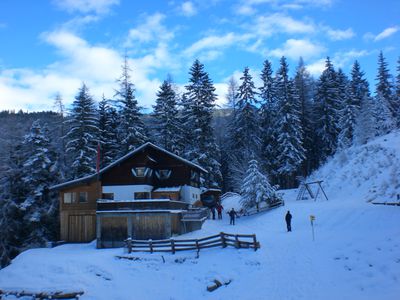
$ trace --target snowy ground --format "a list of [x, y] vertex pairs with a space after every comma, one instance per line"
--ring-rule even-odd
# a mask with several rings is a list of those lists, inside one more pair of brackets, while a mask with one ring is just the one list
[[[34, 249], [22, 253], [6, 268], [0, 271], [0, 289], [11, 289], [40, 291], [47, 290], [84, 291], [83, 299], [285, 299], [399, 299], [400, 291], [400, 207], [372, 205], [368, 201], [374, 199], [393, 199], [400, 190], [396, 177], [400, 166], [400, 149], [392, 144], [400, 145], [398, 132], [365, 146], [352, 149], [342, 157], [337, 156], [314, 174], [314, 178], [324, 179], [329, 201], [296, 201], [297, 190], [285, 191], [284, 196], [286, 206], [252, 216], [239, 218], [236, 226], [230, 226], [226, 213], [223, 220], [207, 220], [202, 230], [185, 235], [185, 237], [202, 237], [220, 232], [256, 234], [261, 244], [261, 249], [257, 251], [246, 249], [204, 249], [197, 259], [195, 252], [164, 255], [165, 264], [160, 254], [136, 254], [142, 259], [137, 261], [119, 260], [114, 256], [124, 254], [123, 249], [96, 249], [94, 244], [69, 244], [50, 249]], [[215, 279], [233, 281], [211, 293], [205, 289]], [[293, 232], [287, 234], [283, 217], [288, 209], [293, 215]], [[316, 216], [315, 227], [315, 241], [312, 240], [311, 228], [309, 218], [311, 214]], [[237, 205], [238, 198], [228, 200], [225, 206], [227, 210]]]
[[[258, 215], [237, 219], [237, 226], [230, 226], [225, 215], [223, 221], [207, 220], [203, 230], [192, 233], [186, 236], [205, 236], [221, 231], [233, 233], [256, 233], [262, 248], [258, 251], [243, 249], [212, 249], [202, 251], [196, 260], [194, 252], [187, 252], [176, 255], [164, 255], [166, 262], [162, 262], [161, 254], [137, 254], [144, 260], [138, 261], [117, 260], [114, 256], [123, 254], [123, 249], [110, 249], [96, 250], [94, 243], [81, 245], [75, 244], [64, 245], [51, 249], [36, 249], [27, 251], [18, 256], [10, 266], [0, 271], [0, 289], [57, 290], [84, 290], [83, 299], [289, 299], [400, 299], [400, 207], [378, 206], [356, 202], [344, 203], [333, 199], [327, 202], [293, 201], [294, 193], [287, 193], [286, 206]], [[206, 286], [215, 279], [224, 280], [232, 279], [232, 283], [211, 293], [206, 291]], [[286, 233], [283, 219], [287, 208], [293, 213], [293, 233]], [[311, 228], [309, 220], [310, 213], [316, 216], [315, 230], [316, 240], [312, 241]]]

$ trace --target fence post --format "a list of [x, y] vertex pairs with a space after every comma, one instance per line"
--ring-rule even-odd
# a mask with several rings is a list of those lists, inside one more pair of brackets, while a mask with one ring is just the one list
[[198, 239], [196, 239], [196, 246], [198, 253], [200, 250]]
[[222, 231], [220, 234], [220, 236], [222, 244], [223, 249], [224, 248], [227, 247], [226, 240], [225, 239], [225, 235]]
[[238, 235], [235, 235], [235, 246], [236, 248], [240, 248], [240, 243], [238, 237]]
[[149, 242], [150, 252], [153, 253], [153, 248], [152, 239], [149, 239]]
[[175, 244], [174, 239], [169, 240], [171, 241], [171, 246], [172, 254], [175, 254]]
[[132, 251], [132, 239], [129, 237], [127, 240], [127, 245], [129, 255]]
[[254, 248], [256, 252], [258, 248], [256, 237], [256, 236], [257, 235], [253, 234], [253, 238]]

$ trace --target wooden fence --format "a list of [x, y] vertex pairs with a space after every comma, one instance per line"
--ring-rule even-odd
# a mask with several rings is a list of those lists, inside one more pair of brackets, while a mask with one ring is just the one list
[[195, 250], [198, 252], [202, 249], [216, 247], [220, 247], [225, 248], [229, 246], [237, 248], [253, 248], [255, 251], [260, 248], [260, 244], [257, 240], [255, 234], [231, 234], [220, 232], [222, 233], [198, 239], [183, 239], [177, 240], [173, 239], [163, 240], [134, 240], [129, 238], [125, 241], [128, 253], [135, 252], [172, 252], [173, 255], [176, 251]]

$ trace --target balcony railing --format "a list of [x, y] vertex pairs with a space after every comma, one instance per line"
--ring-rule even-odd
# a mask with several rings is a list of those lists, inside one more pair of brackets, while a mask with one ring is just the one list
[[189, 204], [185, 202], [179, 201], [175, 201], [168, 199], [154, 199], [132, 200], [119, 200], [97, 199], [97, 211], [133, 210], [179, 210], [186, 210], [189, 208]]

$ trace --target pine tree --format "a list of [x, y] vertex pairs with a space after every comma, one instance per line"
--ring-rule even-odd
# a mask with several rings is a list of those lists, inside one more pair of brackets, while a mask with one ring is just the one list
[[228, 91], [226, 95], [226, 107], [228, 112], [225, 118], [220, 118], [221, 120], [225, 120], [225, 124], [216, 124], [215, 128], [219, 128], [221, 130], [221, 134], [219, 139], [217, 137], [217, 141], [219, 140], [219, 146], [221, 150], [220, 162], [221, 164], [221, 172], [223, 180], [221, 186], [223, 191], [232, 191], [236, 189], [239, 185], [236, 178], [232, 175], [231, 169], [234, 152], [231, 146], [231, 142], [230, 135], [226, 133], [233, 132], [233, 128], [235, 127], [234, 118], [237, 105], [238, 97], [238, 85], [235, 79], [231, 77], [228, 82]]
[[155, 133], [155, 139], [160, 146], [178, 155], [181, 155], [183, 149], [182, 140], [183, 132], [181, 128], [180, 119], [178, 113], [178, 104], [176, 92], [174, 90], [171, 79], [169, 78], [163, 82], [157, 94], [156, 104], [153, 107], [154, 111], [153, 115], [155, 119], [155, 127], [154, 125]]
[[264, 167], [268, 172], [271, 175], [275, 177], [277, 175], [275, 161], [277, 146], [277, 138], [275, 124], [276, 124], [277, 110], [276, 95], [274, 88], [275, 84], [274, 83], [273, 72], [271, 63], [267, 60], [265, 60], [261, 74], [262, 86], [258, 89], [260, 90], [259, 94], [261, 102], [260, 114], [261, 122], [260, 120], [261, 130], [261, 155]]
[[219, 150], [215, 142], [212, 125], [212, 121], [216, 97], [215, 92], [215, 88], [208, 74], [204, 69], [204, 65], [196, 59], [189, 71], [190, 76], [189, 83], [186, 87], [186, 91], [182, 105], [182, 117], [185, 133], [187, 137], [186, 140], [185, 157], [190, 160], [204, 167], [208, 172], [205, 179], [208, 186], [217, 186], [221, 181], [220, 163], [217, 160], [219, 156]]
[[339, 69], [337, 74], [338, 90], [339, 99], [341, 103], [340, 118], [340, 132], [338, 138], [338, 148], [345, 149], [353, 145], [354, 139], [354, 135], [356, 123], [356, 116], [358, 112], [358, 108], [353, 99], [350, 95], [351, 95], [350, 83], [348, 79], [341, 69]]
[[72, 110], [68, 122], [70, 129], [66, 135], [67, 145], [66, 143], [67, 151], [70, 155], [71, 165], [71, 173], [73, 178], [78, 178], [95, 172], [96, 158], [98, 138], [98, 117], [95, 103], [86, 85], [83, 83], [72, 105]]
[[43, 246], [50, 236], [54, 226], [56, 226], [57, 198], [51, 199], [46, 191], [48, 187], [55, 184], [58, 180], [59, 175], [58, 171], [56, 154], [50, 143], [47, 128], [41, 126], [38, 119], [31, 126], [30, 134], [26, 135], [22, 145], [25, 159], [23, 165], [24, 174], [22, 179], [28, 191], [25, 201], [19, 206], [23, 213], [24, 225], [27, 235], [24, 239], [24, 244], [28, 246]]
[[321, 162], [325, 161], [327, 157], [335, 153], [337, 146], [337, 140], [339, 132], [339, 113], [338, 92], [336, 72], [328, 56], [326, 62], [325, 69], [319, 78], [316, 89], [317, 89], [315, 97], [315, 109], [314, 113], [316, 117], [315, 125], [317, 137], [317, 145], [320, 150], [320, 157], [319, 161]]
[[233, 111], [236, 109], [238, 100], [238, 86], [236, 80], [232, 77], [231, 77], [228, 82], [228, 92], [226, 96], [226, 101], [227, 99], [226, 106], [227, 108], [232, 110]]
[[261, 173], [259, 169], [257, 160], [252, 160], [248, 162], [248, 167], [244, 176], [240, 191], [241, 197], [241, 202], [242, 206], [246, 209], [256, 208], [258, 212], [260, 203], [265, 201], [267, 203], [273, 199], [275, 194], [276, 188], [271, 186], [268, 180], [267, 176]]
[[377, 80], [376, 87], [376, 100], [384, 100], [379, 106], [387, 105], [392, 115], [392, 119], [397, 120], [398, 105], [394, 96], [392, 92], [393, 91], [391, 81], [391, 75], [389, 74], [388, 65], [383, 55], [382, 51], [381, 51], [378, 58], [378, 73], [376, 79]]
[[276, 75], [275, 82], [275, 86], [278, 108], [276, 124], [277, 128], [277, 158], [278, 172], [282, 177], [285, 186], [292, 186], [294, 183], [295, 176], [301, 165], [305, 157], [305, 151], [302, 144], [302, 139], [303, 132], [301, 127], [300, 110], [298, 100], [298, 96], [296, 95], [293, 82], [289, 79], [288, 72], [288, 66], [285, 57], [282, 57], [280, 61], [280, 67]]
[[120, 138], [119, 136], [120, 144], [120, 156], [124, 155], [130, 151], [140, 146], [147, 141], [148, 141], [147, 130], [141, 118], [140, 108], [135, 97], [135, 89], [133, 84], [130, 80], [129, 72], [131, 71], [129, 67], [127, 56], [125, 56], [124, 63], [122, 67], [122, 74], [118, 81], [120, 86], [116, 93], [116, 99], [121, 105], [121, 109], [120, 113], [121, 117], [121, 121], [119, 130]]
[[305, 151], [305, 159], [303, 163], [303, 176], [307, 176], [316, 165], [315, 158], [317, 150], [315, 147], [315, 133], [313, 121], [313, 98], [314, 82], [308, 71], [307, 71], [302, 58], [300, 58], [296, 71], [294, 79], [295, 92], [298, 97], [300, 112], [299, 116], [303, 133], [302, 140], [302, 144]]
[[364, 77], [364, 73], [361, 69], [361, 67], [357, 60], [355, 61], [352, 68], [351, 73], [351, 78], [349, 86], [350, 97], [356, 111], [356, 122], [354, 130], [354, 144], [359, 145], [364, 144], [376, 135], [376, 130], [375, 107], [374, 103], [370, 96], [369, 85], [367, 81]]
[[261, 145], [259, 129], [259, 118], [257, 109], [255, 105], [257, 101], [255, 97], [256, 93], [254, 83], [247, 67], [246, 67], [241, 78], [242, 82], [238, 89], [238, 98], [235, 112], [234, 113], [234, 126], [232, 134], [232, 146], [243, 159], [247, 162], [252, 158], [258, 157]]
[[99, 116], [98, 124], [99, 132], [100, 154], [101, 158], [100, 163], [100, 168], [104, 167], [111, 163], [118, 155], [118, 121], [116, 109], [110, 105], [108, 100], [103, 97], [99, 104], [98, 112]]

